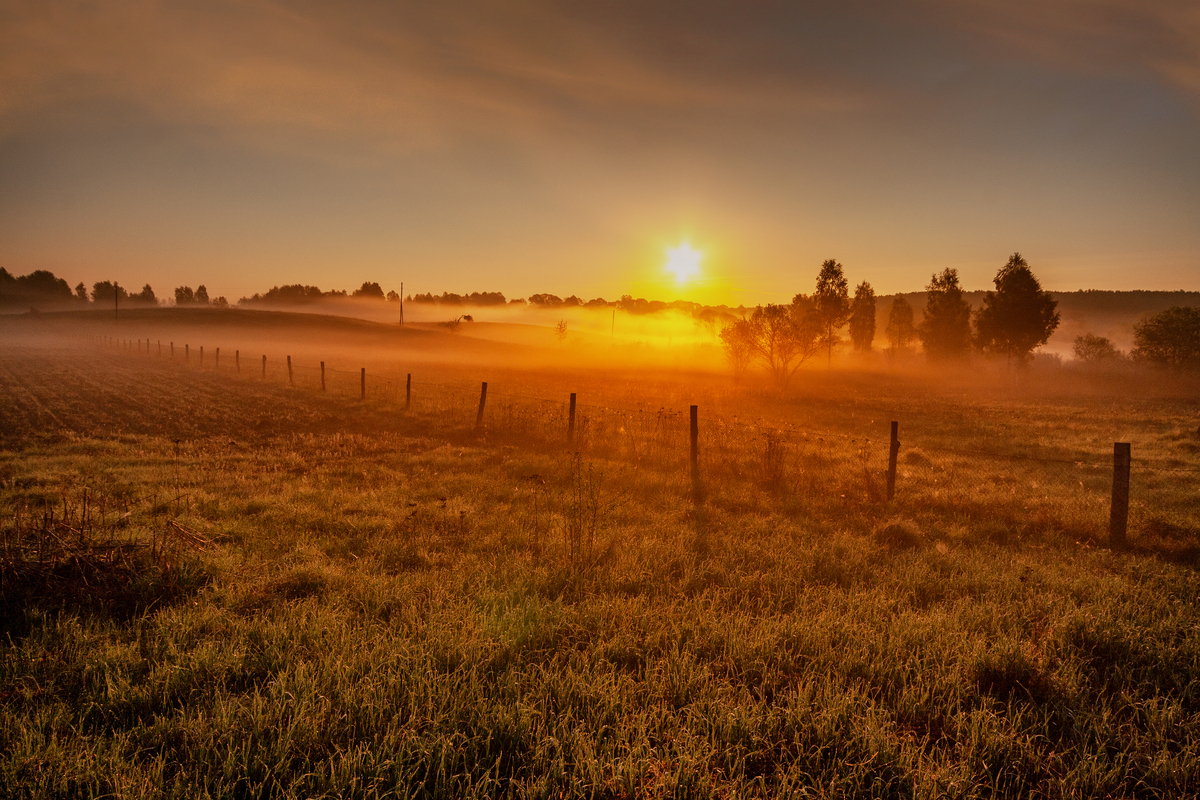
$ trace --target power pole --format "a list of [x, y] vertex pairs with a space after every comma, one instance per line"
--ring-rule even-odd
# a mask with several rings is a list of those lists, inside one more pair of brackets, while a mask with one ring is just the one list
[[119, 322], [119, 292], [120, 290], [119, 283], [114, 282], [114, 318], [116, 322]]
[[402, 281], [401, 285], [400, 302], [400, 326], [404, 326], [404, 285]]

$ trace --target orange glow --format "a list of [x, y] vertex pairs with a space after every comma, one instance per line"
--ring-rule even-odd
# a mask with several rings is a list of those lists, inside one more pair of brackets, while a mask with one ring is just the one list
[[669, 249], [667, 255], [666, 271], [673, 273], [678, 284], [683, 284], [693, 277], [698, 275], [700, 270], [700, 263], [703, 257], [702, 253], [694, 249], [686, 241], [681, 243], [678, 247]]

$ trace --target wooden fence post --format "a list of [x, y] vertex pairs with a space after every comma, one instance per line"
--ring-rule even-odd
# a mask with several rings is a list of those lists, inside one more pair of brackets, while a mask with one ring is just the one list
[[173, 341], [171, 342], [170, 343], [170, 355], [173, 360], [174, 357], [174, 345]]
[[204, 351], [204, 347], [200, 345], [199, 352], [199, 361], [201, 369], [203, 369]]
[[698, 405], [690, 405], [690, 462], [694, 501], [699, 504], [702, 499], [702, 494], [698, 456]]
[[185, 343], [185, 363], [190, 363], [190, 346]]
[[360, 369], [360, 400], [365, 401], [366, 391], [365, 366]]
[[487, 382], [482, 382], [480, 399], [478, 409], [475, 429], [478, 433], [482, 428], [485, 409], [487, 390]]
[[325, 369], [325, 362], [321, 360], [320, 365], [320, 369], [321, 391], [324, 392], [326, 391]]
[[262, 357], [262, 379], [266, 379], [266, 374], [267, 356], [264, 354]]
[[577, 394], [573, 392], [570, 394], [569, 413], [568, 438], [568, 443], [573, 443], [575, 427]]
[[235, 367], [237, 374], [240, 374], [240, 349], [235, 349]]
[[161, 344], [161, 340], [157, 340], [157, 354], [160, 358], [162, 354]]
[[289, 386], [294, 386], [292, 363], [291, 356], [289, 355], [285, 358], [287, 358], [287, 366], [288, 372]]
[[1110, 547], [1121, 548], [1126, 544], [1131, 458], [1131, 443], [1114, 443], [1114, 464], [1110, 521]]
[[215, 369], [219, 371], [219, 363], [220, 347], [215, 348], [215, 358], [214, 365]]
[[891, 421], [889, 455], [887, 479], [887, 500], [892, 501], [894, 497], [896, 477], [897, 461], [900, 444], [898, 437], [898, 421]]
[[409, 410], [411, 406], [411, 388], [412, 382], [411, 377], [411, 373], [408, 372], [406, 382], [406, 396], [405, 411]]

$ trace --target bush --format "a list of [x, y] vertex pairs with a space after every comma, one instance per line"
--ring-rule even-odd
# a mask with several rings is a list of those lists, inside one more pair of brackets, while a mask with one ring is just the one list
[[1136, 359], [1177, 367], [1200, 367], [1200, 310], [1190, 307], [1174, 307], [1144, 319], [1134, 326], [1135, 347], [1131, 355]]

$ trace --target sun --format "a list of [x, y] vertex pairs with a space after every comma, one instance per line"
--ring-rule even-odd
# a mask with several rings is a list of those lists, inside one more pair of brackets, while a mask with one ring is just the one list
[[682, 284], [699, 273], [699, 267], [703, 254], [690, 246], [687, 242], [683, 242], [678, 247], [668, 249], [667, 254], [666, 271], [674, 273], [678, 284]]

